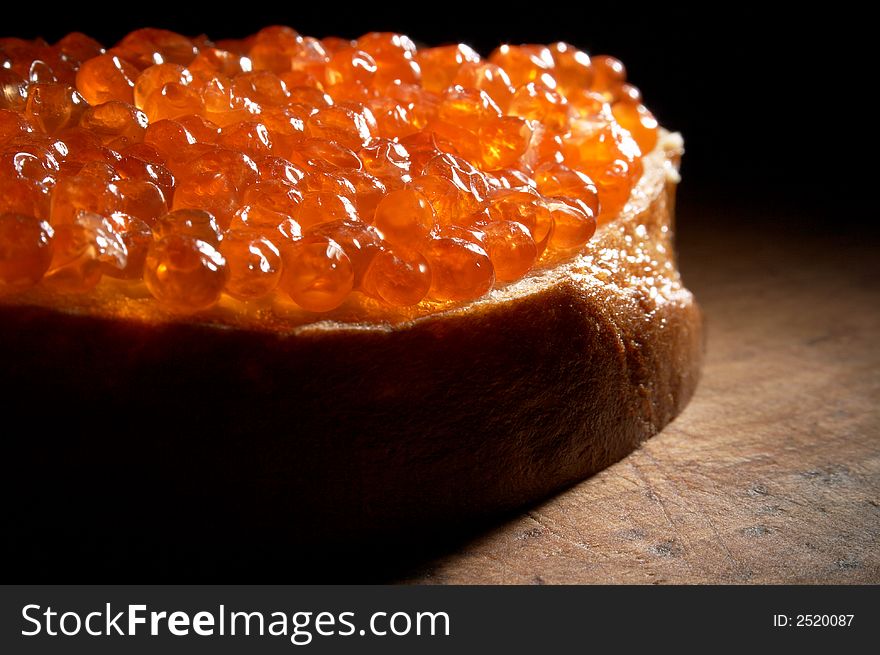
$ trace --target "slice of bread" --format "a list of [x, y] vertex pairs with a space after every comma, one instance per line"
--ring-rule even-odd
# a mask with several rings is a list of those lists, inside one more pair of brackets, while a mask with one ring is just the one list
[[[188, 321], [149, 323], [3, 301], [0, 305], [0, 354], [10, 425], [18, 421], [26, 428], [11, 447], [12, 479], [35, 487], [61, 489], [72, 506], [111, 496], [127, 508], [128, 531], [162, 541], [172, 534], [196, 548], [208, 526], [265, 542], [314, 541], [375, 534], [429, 523], [436, 527], [507, 510], [540, 499], [619, 460], [675, 418], [696, 387], [703, 351], [703, 326], [699, 308], [678, 277], [673, 250], [672, 211], [682, 139], [665, 133], [658, 148], [644, 159], [645, 172], [622, 216], [601, 228], [579, 257], [549, 270], [538, 271], [475, 302], [399, 324], [322, 322], [267, 331]], [[31, 518], [50, 498], [28, 497], [17, 520], [24, 530], [51, 531], [63, 517]]]

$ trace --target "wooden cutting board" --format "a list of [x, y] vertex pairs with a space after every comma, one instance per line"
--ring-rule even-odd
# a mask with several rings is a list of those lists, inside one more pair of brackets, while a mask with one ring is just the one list
[[428, 583], [880, 583], [880, 295], [876, 237], [835, 235], [830, 230], [805, 227], [795, 218], [770, 216], [759, 223], [732, 210], [687, 208], [679, 245], [683, 277], [700, 301], [708, 318], [708, 354], [701, 384], [690, 406], [674, 423], [626, 459], [463, 547], [420, 568], [408, 581]]

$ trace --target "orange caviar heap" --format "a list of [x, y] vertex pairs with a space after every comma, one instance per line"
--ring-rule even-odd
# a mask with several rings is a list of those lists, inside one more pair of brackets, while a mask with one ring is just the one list
[[373, 32], [354, 41], [305, 37], [286, 27], [270, 27], [247, 39], [213, 42], [156, 29], [135, 30], [109, 51], [85, 35], [74, 33], [55, 43], [0, 38], [0, 295], [17, 294], [34, 287], [62, 294], [90, 293], [105, 277], [145, 286], [160, 305], [182, 313], [208, 309], [226, 296], [258, 306], [282, 300], [314, 313], [333, 310], [358, 293], [391, 307], [476, 299], [498, 284], [517, 280], [534, 268], [569, 258], [622, 209], [642, 171], [641, 155], [656, 146], [658, 126], [635, 87], [626, 84], [623, 64], [609, 56], [591, 56], [567, 44], [501, 46], [486, 60], [465, 44], [418, 49], [407, 36]]

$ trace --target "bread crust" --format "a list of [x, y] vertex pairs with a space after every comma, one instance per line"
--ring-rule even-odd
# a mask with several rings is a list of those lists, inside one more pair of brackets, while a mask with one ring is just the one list
[[[698, 380], [703, 351], [703, 325], [699, 307], [681, 282], [675, 265], [671, 227], [680, 138], [665, 134], [658, 149], [645, 158], [645, 173], [621, 218], [603, 227], [575, 260], [494, 291], [485, 299], [393, 325], [325, 322], [269, 331], [190, 322], [143, 323], [20, 304], [0, 304], [0, 354], [5, 364], [1, 373], [13, 416], [39, 427], [14, 445], [15, 477], [81, 497], [97, 497], [109, 487], [143, 513], [160, 497], [180, 507], [200, 507], [232, 528], [279, 541], [327, 541], [374, 535], [428, 523], [439, 526], [507, 511], [547, 496], [618, 461], [674, 418], [690, 399]], [[154, 516], [156, 534], [167, 534], [168, 523]], [[26, 511], [17, 518], [27, 528]]]

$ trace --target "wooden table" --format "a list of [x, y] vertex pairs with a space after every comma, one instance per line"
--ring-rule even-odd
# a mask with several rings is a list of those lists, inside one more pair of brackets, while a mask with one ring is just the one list
[[458, 549], [418, 568], [404, 579], [421, 583], [880, 583], [880, 290], [876, 234], [836, 234], [832, 224], [803, 221], [792, 215], [771, 216], [760, 222], [742, 220], [743, 214], [734, 210], [706, 210], [683, 201], [679, 246], [683, 276], [705, 309], [710, 335], [703, 379], [691, 404], [675, 422], [626, 459]]

